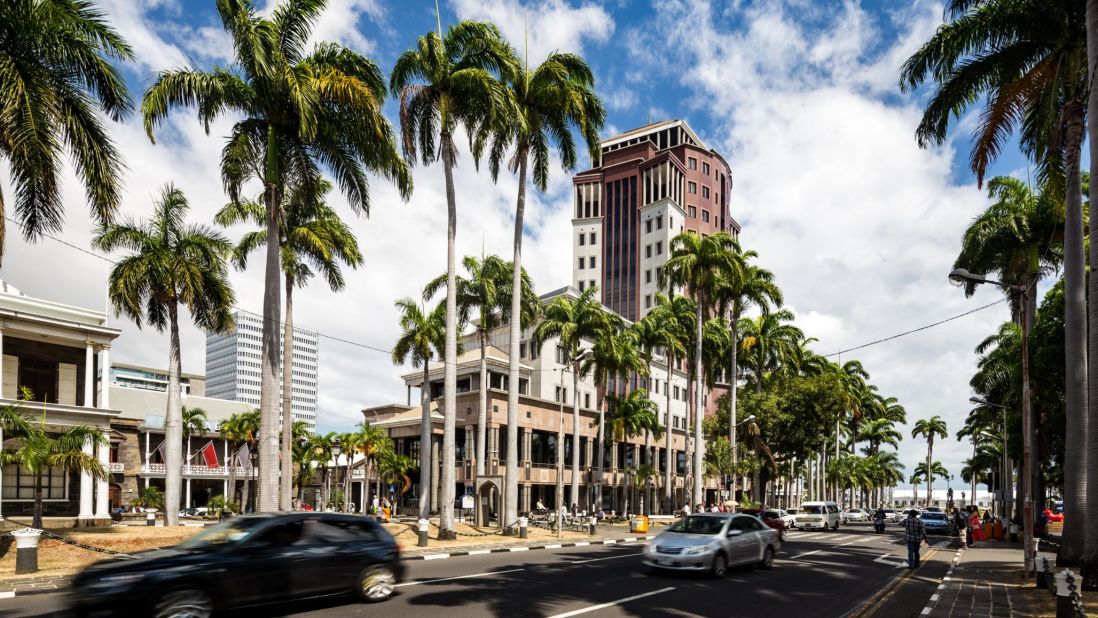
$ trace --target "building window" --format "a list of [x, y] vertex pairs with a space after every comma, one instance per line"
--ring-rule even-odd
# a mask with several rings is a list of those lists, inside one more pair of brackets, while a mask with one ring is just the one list
[[702, 221], [708, 223], [710, 220], [710, 215], [709, 211], [703, 209], [702, 214]]
[[703, 198], [708, 199], [710, 196], [710, 191], [709, 187], [703, 185], [702, 190], [702, 194]]
[[680, 390], [678, 386], [674, 386], [673, 389], [673, 398], [678, 401], [679, 397]]
[[[590, 409], [591, 407], [591, 397], [590, 393], [585, 393], [584, 396], [584, 408]], [[581, 450], [581, 458], [583, 453]]]
[[585, 291], [585, 283], [584, 281], [580, 281], [579, 284], [579, 290], [581, 293]]
[[647, 309], [651, 308], [652, 303], [652, 299], [651, 295], [646, 295], [645, 298], [645, 308]]
[[581, 232], [579, 235], [579, 244], [580, 246], [584, 246], [585, 242], [586, 234]]
[[662, 229], [663, 225], [661, 220], [663, 219], [662, 214], [657, 218], [656, 223], [656, 228], [658, 229]]
[[555, 388], [555, 401], [559, 403], [567, 403], [567, 390], [565, 387], [557, 386]]
[[527, 343], [525, 342], [521, 342], [520, 345], [520, 358], [526, 358], [527, 352]]
[[578, 260], [578, 268], [580, 269], [584, 269], [585, 267], [585, 257], [579, 257]]
[[697, 194], [697, 183], [692, 181], [688, 181], [688, 193], [693, 194]]
[[593, 288], [596, 287], [595, 280], [589, 280], [588, 285], [589, 288]]
[[652, 244], [646, 245], [645, 250], [646, 258], [651, 258], [652, 256], [652, 245], [650, 245]]
[[568, 360], [568, 356], [566, 348], [562, 346], [558, 345], [556, 349], [556, 355], [557, 353], [556, 362], [562, 365], [567, 364]]
[[652, 272], [650, 269], [645, 271], [645, 283], [651, 283], [652, 281]]
[[646, 233], [651, 233], [653, 228], [652, 225], [652, 219], [647, 219], [645, 224], [646, 228]]
[[655, 394], [659, 394], [659, 385], [660, 383], [658, 379], [654, 380], [653, 379], [654, 390]]
[[595, 268], [596, 266], [596, 256], [590, 256], [588, 261], [589, 263], [589, 267], [591, 268]]
[[[3, 468], [3, 486], [2, 495], [4, 500], [34, 500], [36, 476], [21, 465], [8, 465]], [[42, 471], [42, 496], [44, 500], [67, 500], [66, 489], [66, 472], [60, 468], [48, 468]]]
[[693, 157], [689, 157], [688, 160], [688, 169], [692, 170], [696, 170], [697, 168], [697, 159]]
[[656, 244], [656, 252], [657, 256], [662, 254], [663, 245], [662, 241], [658, 241]]
[[688, 206], [688, 216], [691, 218], [697, 218], [697, 210], [695, 206]]
[[707, 163], [702, 162], [704, 163], [702, 165], [703, 173], [707, 176], [710, 172], [710, 165]]
[[589, 235], [589, 244], [594, 245], [596, 244], [596, 232], [590, 232]]

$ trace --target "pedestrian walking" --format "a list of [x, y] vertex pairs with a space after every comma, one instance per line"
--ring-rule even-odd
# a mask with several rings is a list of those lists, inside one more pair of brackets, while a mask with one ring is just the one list
[[970, 547], [974, 541], [984, 541], [985, 537], [978, 510], [975, 506], [970, 506], [969, 525], [970, 534], [969, 541]]
[[914, 569], [920, 567], [920, 547], [923, 542], [927, 542], [927, 537], [925, 528], [922, 521], [917, 516], [917, 511], [913, 509], [908, 512], [908, 516], [903, 523], [908, 553], [908, 569]]
[[955, 509], [954, 514], [954, 523], [960, 542], [962, 548], [967, 548], [971, 543], [971, 534], [969, 530], [969, 522], [968, 515], [960, 509]]

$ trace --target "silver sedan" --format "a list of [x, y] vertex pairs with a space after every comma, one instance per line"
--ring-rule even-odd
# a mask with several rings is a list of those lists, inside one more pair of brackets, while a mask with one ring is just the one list
[[781, 545], [777, 531], [764, 525], [758, 518], [748, 515], [724, 513], [703, 513], [684, 517], [654, 538], [645, 549], [643, 563], [653, 569], [704, 572], [709, 572], [716, 577], [723, 577], [730, 566], [753, 563], [764, 569], [769, 569], [772, 565], [774, 557]]

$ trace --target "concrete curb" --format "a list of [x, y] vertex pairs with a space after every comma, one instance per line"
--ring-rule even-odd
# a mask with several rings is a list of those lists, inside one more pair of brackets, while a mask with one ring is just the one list
[[412, 556], [402, 556], [402, 560], [410, 561], [417, 560], [435, 560], [474, 555], [485, 555], [495, 553], [504, 553], [575, 547], [602, 545], [611, 545], [655, 539], [655, 534], [647, 536], [629, 537], [617, 539], [608, 539], [592, 541], [583, 541], [560, 543], [551, 543], [536, 545], [527, 545], [511, 547], [476, 550], [466, 550], [443, 553], [423, 554]]
[[930, 598], [927, 605], [920, 611], [920, 616], [925, 616], [930, 614], [933, 610], [950, 580], [957, 565], [960, 561], [964, 554], [965, 548], [961, 546], [956, 552], [951, 562], [947, 572]]
[[66, 586], [58, 586], [50, 588], [32, 588], [24, 590], [12, 590], [0, 591], [0, 600], [34, 595], [48, 594], [62, 592], [67, 588], [67, 583]]

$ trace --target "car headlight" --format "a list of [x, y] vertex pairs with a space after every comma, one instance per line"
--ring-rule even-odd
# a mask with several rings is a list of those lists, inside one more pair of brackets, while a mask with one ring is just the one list
[[144, 573], [120, 573], [116, 574], [106, 575], [90, 581], [86, 584], [90, 588], [96, 588], [100, 589], [113, 588], [122, 588], [127, 587], [140, 581], [144, 577]]
[[653, 543], [650, 543], [646, 544], [645, 549], [644, 548], [645, 553], [656, 553], [656, 545]]
[[711, 551], [711, 546], [707, 545], [699, 545], [686, 548], [683, 553], [687, 555], [695, 555], [707, 553]]

